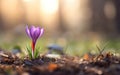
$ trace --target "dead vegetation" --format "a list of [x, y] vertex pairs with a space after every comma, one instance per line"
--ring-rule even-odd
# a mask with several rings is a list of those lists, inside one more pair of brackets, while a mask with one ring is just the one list
[[82, 57], [74, 57], [63, 55], [62, 54], [61, 58], [50, 58], [45, 56], [41, 56], [37, 59], [32, 59], [32, 60], [26, 57], [23, 59], [22, 59], [18, 57], [13, 54], [2, 51], [0, 53], [0, 75], [119, 75], [120, 71], [120, 58], [116, 56], [109, 52], [103, 54], [100, 49], [100, 54], [98, 55], [92, 56], [88, 54], [86, 54]]

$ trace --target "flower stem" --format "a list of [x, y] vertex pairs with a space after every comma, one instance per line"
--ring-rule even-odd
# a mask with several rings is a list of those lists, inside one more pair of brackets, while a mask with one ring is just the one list
[[35, 47], [35, 43], [36, 42], [32, 41], [32, 58], [34, 58], [34, 53]]

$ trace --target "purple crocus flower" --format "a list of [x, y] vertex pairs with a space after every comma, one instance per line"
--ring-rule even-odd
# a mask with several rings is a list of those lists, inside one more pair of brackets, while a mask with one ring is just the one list
[[30, 29], [27, 25], [26, 27], [26, 32], [28, 36], [32, 39], [32, 56], [34, 54], [35, 46], [37, 39], [43, 35], [44, 29], [39, 27], [31, 26]]

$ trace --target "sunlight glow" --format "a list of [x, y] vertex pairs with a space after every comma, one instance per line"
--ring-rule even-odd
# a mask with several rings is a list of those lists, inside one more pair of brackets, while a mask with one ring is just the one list
[[57, 12], [58, 8], [58, 4], [59, 6], [58, 2], [60, 1], [56, 0], [40, 0], [40, 4], [41, 10], [45, 13], [53, 13]]
[[23, 2], [32, 2], [34, 0], [23, 0]]

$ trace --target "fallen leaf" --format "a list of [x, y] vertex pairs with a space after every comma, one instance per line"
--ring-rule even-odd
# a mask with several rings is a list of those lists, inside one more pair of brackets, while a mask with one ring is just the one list
[[50, 63], [48, 66], [48, 70], [51, 72], [55, 70], [58, 66], [58, 65], [54, 63]]
[[84, 54], [83, 59], [85, 60], [89, 60], [90, 58], [91, 57], [87, 54]]

